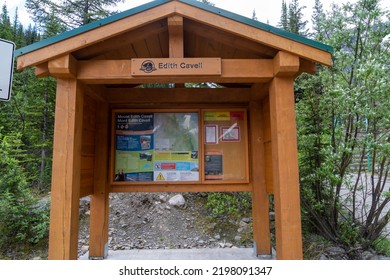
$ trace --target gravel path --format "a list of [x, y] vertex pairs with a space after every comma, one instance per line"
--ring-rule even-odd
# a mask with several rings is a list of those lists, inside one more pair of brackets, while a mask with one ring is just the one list
[[[236, 220], [218, 220], [212, 217], [210, 212], [205, 205], [207, 198], [206, 194], [192, 193], [183, 194], [185, 202], [184, 206], [174, 206], [169, 203], [170, 199], [176, 195], [171, 193], [150, 193], [146, 194], [136, 193], [119, 193], [110, 195], [109, 242], [109, 250], [150, 249], [178, 249], [232, 247], [253, 247], [251, 216], [240, 217]], [[88, 251], [89, 233], [89, 201], [86, 199], [82, 201], [79, 240], [79, 254], [82, 255]]]

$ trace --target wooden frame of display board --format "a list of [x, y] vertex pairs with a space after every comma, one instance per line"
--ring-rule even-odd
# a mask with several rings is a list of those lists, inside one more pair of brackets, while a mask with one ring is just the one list
[[[111, 191], [131, 192], [146, 187], [149, 192], [175, 191], [179, 189], [183, 192], [215, 191], [208, 186], [206, 191], [204, 185], [227, 185], [230, 191], [250, 191], [250, 180], [249, 175], [247, 110], [242, 108], [216, 108], [212, 109], [146, 109], [142, 110], [136, 109], [112, 109], [110, 172]], [[180, 159], [176, 161], [171, 158], [170, 152], [184, 154], [189, 158], [191, 151], [176, 150], [176, 151], [163, 150], [156, 148], [156, 131], [162, 130], [162, 121], [145, 131], [142, 124], [152, 121], [165, 114], [193, 114], [197, 114], [197, 136], [197, 153], [199, 176], [195, 179], [169, 180], [164, 170], [169, 170], [178, 179], [180, 171], [176, 167], [178, 161], [188, 167], [189, 159]], [[206, 158], [216, 157], [208, 153], [217, 154], [216, 158], [221, 158], [221, 162], [216, 163], [221, 165], [221, 173], [213, 176], [205, 175], [207, 165]], [[134, 160], [127, 162], [126, 166], [137, 162], [135, 169], [139, 169], [139, 164], [147, 165], [147, 172], [136, 170], [131, 173], [128, 168], [117, 166], [117, 159], [120, 154], [126, 162], [130, 157]], [[205, 127], [212, 124], [216, 128], [215, 133], [217, 138], [215, 143], [207, 143], [205, 139], [206, 135]], [[143, 149], [141, 146], [142, 137], [152, 138], [152, 145]], [[140, 180], [130, 179], [126, 180], [126, 178], [140, 173], [147, 174]], [[126, 145], [125, 151], [118, 151], [119, 136]], [[115, 180], [116, 174], [120, 173], [124, 169], [123, 179]], [[137, 131], [131, 131], [129, 124], [134, 126], [134, 122], [137, 127], [142, 127]], [[151, 159], [141, 158], [145, 152], [151, 153]], [[233, 132], [235, 139], [225, 139]], [[118, 116], [122, 117], [119, 124]], [[222, 191], [228, 191], [225, 186]], [[117, 127], [122, 125], [122, 129]]]
[[[302, 243], [297, 142], [295, 116], [294, 79], [302, 73], [315, 74], [317, 64], [332, 66], [332, 47], [193, 0], [157, 0], [25, 47], [15, 51], [18, 71], [34, 65], [37, 77], [53, 76], [57, 79], [50, 217], [49, 259], [78, 259], [79, 198], [90, 195], [90, 231], [89, 254], [90, 258], [106, 258], [108, 251], [109, 197], [110, 192], [184, 192], [193, 191], [216, 192], [249, 191], [252, 195], [253, 236], [256, 255], [272, 255], [269, 213], [270, 194], [274, 197], [276, 254], [276, 259], [302, 259]], [[114, 181], [112, 113], [117, 110], [126, 110], [155, 112], [161, 110], [199, 112], [199, 152], [202, 158], [209, 154], [207, 173], [196, 182], [142, 184]], [[239, 176], [224, 180], [225, 146], [230, 147], [237, 145], [246, 155], [242, 161], [246, 164]], [[225, 111], [246, 109], [246, 124], [235, 125], [217, 117], [214, 113]], [[165, 84], [167, 88], [150, 88], [149, 84]], [[148, 137], [142, 137], [144, 148], [151, 143]], [[205, 170], [204, 162], [199, 160], [200, 170]], [[200, 83], [187, 88], [185, 83]], [[150, 155], [142, 154], [142, 160]], [[208, 113], [206, 119], [201, 112]], [[207, 134], [203, 130], [205, 122]]]

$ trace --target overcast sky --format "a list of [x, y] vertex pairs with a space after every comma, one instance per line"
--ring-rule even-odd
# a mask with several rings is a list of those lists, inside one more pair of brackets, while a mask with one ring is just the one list
[[[209, 0], [219, 8], [226, 10], [251, 18], [254, 10], [256, 11], [256, 14], [259, 21], [275, 26], [277, 25], [280, 19], [282, 0]], [[18, 7], [18, 12], [21, 23], [26, 27], [32, 22], [27, 12], [24, 7], [25, 0], [0, 0], [1, 8], [5, 2], [6, 3], [12, 19], [14, 15], [15, 8]], [[152, 1], [150, 0], [125, 0], [123, 4], [118, 5], [118, 10], [122, 11], [147, 3]], [[300, 6], [306, 6], [305, 12], [307, 21], [311, 22], [311, 18], [312, 10], [315, 0], [299, 0]], [[325, 11], [329, 9], [330, 5], [335, 2], [339, 4], [349, 2], [355, 2], [358, 0], [322, 0]], [[382, 7], [390, 9], [390, 0], [381, 0]], [[288, 3], [292, 0], [285, 0]]]

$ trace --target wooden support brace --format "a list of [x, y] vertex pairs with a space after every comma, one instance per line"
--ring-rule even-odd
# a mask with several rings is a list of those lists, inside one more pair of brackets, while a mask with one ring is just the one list
[[77, 61], [72, 55], [68, 54], [48, 62], [48, 68], [51, 75], [58, 78], [75, 78], [77, 75]]
[[183, 17], [176, 15], [174, 15], [168, 18], [169, 43], [169, 57], [172, 58], [180, 58], [184, 57], [184, 48], [183, 27]]
[[91, 197], [90, 206], [90, 233], [89, 254], [89, 258], [96, 259], [102, 259], [107, 257], [108, 239], [109, 209], [109, 186], [107, 181], [108, 173], [108, 154], [109, 112], [108, 103], [102, 102], [98, 102], [96, 112], [96, 125], [95, 148], [95, 164], [94, 193]]
[[57, 84], [55, 121], [54, 135], [53, 156], [52, 182], [51, 195], [50, 227], [49, 248], [49, 259], [67, 260], [68, 259], [77, 259], [78, 251], [78, 235], [80, 183], [81, 151], [83, 112], [83, 92], [76, 80], [66, 79], [58, 79]]
[[263, 99], [261, 104], [262, 108], [263, 133], [264, 145], [264, 149], [265, 171], [265, 176], [267, 193], [272, 195], [274, 191], [273, 185], [272, 158], [272, 146], [271, 125], [270, 112], [270, 108], [269, 95]]
[[317, 70], [316, 68], [316, 64], [307, 60], [303, 59], [300, 59], [300, 66], [298, 75], [304, 72], [310, 74], [315, 74]]
[[264, 150], [263, 128], [261, 106], [260, 102], [251, 101], [250, 104], [250, 126], [251, 136], [250, 140], [251, 146], [251, 168], [253, 189], [252, 194], [253, 237], [256, 244], [256, 253], [259, 255], [271, 255], [271, 249], [270, 227], [269, 214], [269, 197], [266, 190], [265, 173]]
[[41, 64], [40, 64], [36, 66], [35, 71], [35, 75], [40, 78], [45, 77], [49, 75], [50, 75], [49, 69], [48, 67], [48, 63], [46, 62]]
[[280, 77], [291, 77], [295, 75], [299, 70], [300, 63], [299, 58], [300, 57], [284, 52], [281, 51], [275, 56], [274, 61], [274, 75]]

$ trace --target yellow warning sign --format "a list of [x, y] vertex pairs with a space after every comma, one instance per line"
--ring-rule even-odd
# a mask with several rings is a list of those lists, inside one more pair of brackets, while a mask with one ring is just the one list
[[165, 178], [161, 172], [160, 172], [156, 178], [157, 181], [165, 181]]

